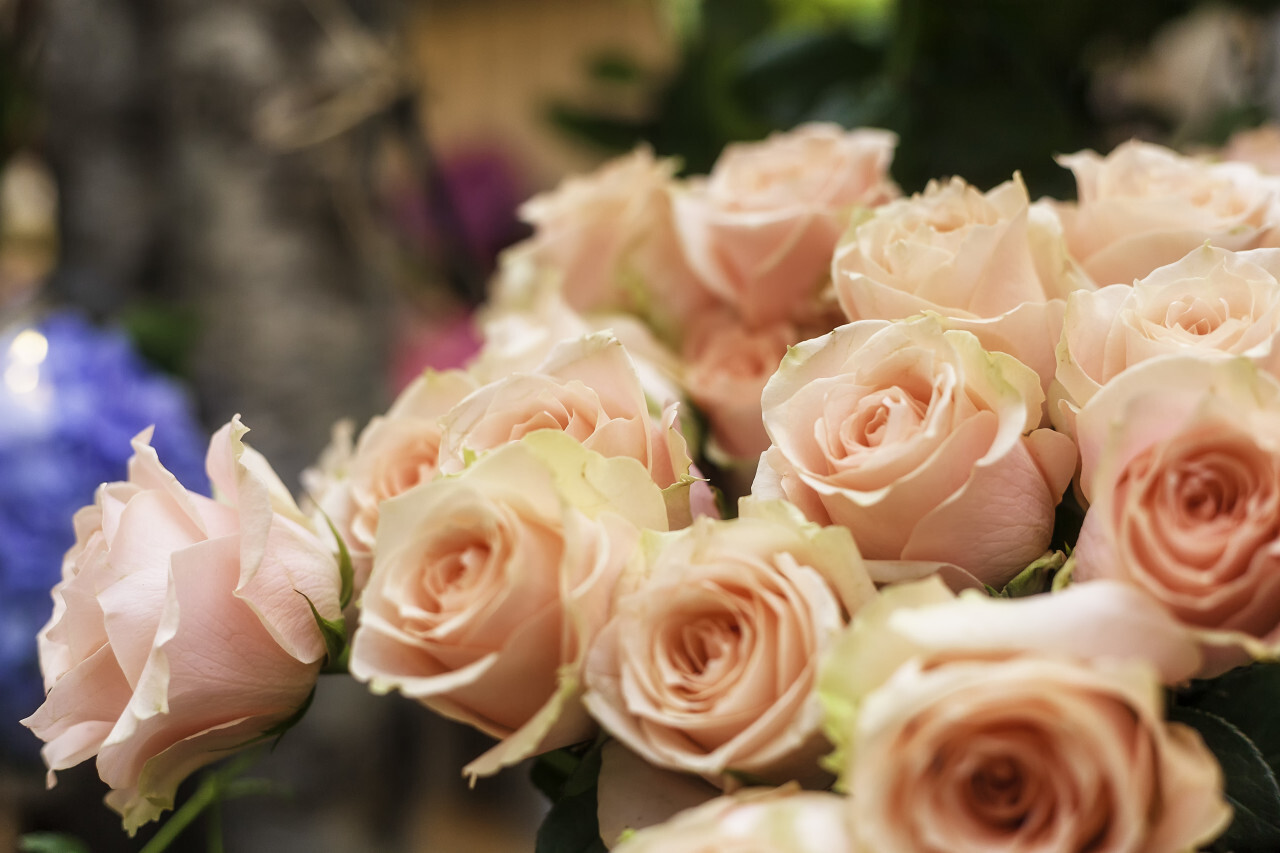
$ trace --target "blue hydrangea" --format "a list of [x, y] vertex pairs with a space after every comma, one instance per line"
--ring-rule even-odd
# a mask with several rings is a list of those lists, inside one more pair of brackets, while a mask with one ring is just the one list
[[93, 502], [95, 489], [102, 482], [125, 479], [131, 438], [149, 425], [155, 426], [152, 442], [164, 464], [189, 488], [207, 493], [208, 481], [203, 469], [205, 439], [191, 402], [181, 385], [149, 368], [120, 331], [100, 329], [74, 314], [59, 311], [34, 322], [0, 329], [0, 757], [27, 759], [35, 756], [39, 742], [16, 721], [32, 712], [42, 702], [43, 690], [36, 660], [35, 634], [53, 611], [49, 590], [60, 577], [62, 555], [75, 541], [71, 518], [77, 509]]

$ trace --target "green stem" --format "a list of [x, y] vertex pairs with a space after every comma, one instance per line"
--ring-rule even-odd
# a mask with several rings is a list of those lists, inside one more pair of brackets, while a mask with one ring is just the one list
[[139, 853], [161, 853], [169, 848], [175, 839], [206, 809], [220, 801], [229, 785], [257, 759], [256, 753], [246, 753], [215, 771], [205, 775], [196, 791], [166, 820], [157, 833], [142, 849]]

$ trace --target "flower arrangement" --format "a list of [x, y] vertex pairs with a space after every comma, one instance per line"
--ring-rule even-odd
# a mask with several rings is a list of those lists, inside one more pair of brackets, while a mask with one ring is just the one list
[[536, 756], [533, 779], [555, 802], [538, 836], [537, 851], [1134, 851], [1273, 849], [1280, 842], [1279, 729], [1262, 708], [1280, 684], [1280, 395], [1273, 343], [1280, 328], [1280, 183], [1247, 165], [1192, 158], [1141, 142], [1059, 158], [1078, 180], [1077, 201], [1031, 200], [1019, 176], [984, 193], [956, 176], [904, 198], [889, 176], [895, 138], [884, 132], [812, 125], [726, 150], [708, 177], [676, 180], [674, 166], [642, 149], [525, 204], [533, 235], [505, 253], [482, 324], [484, 349], [466, 369], [424, 373], [360, 432], [341, 424], [296, 502], [234, 420], [214, 434], [206, 461], [214, 498], [188, 490], [141, 433], [125, 481], [107, 483], [81, 512], [40, 644], [47, 698], [25, 722], [42, 740], [50, 774], [93, 757], [128, 831], [162, 816], [184, 777], [242, 747], [281, 735], [305, 710], [321, 673], [349, 673], [376, 693], [397, 692], [495, 739], [461, 771], [474, 779]]

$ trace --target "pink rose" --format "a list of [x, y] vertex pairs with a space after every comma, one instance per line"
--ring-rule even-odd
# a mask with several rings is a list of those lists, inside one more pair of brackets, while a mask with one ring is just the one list
[[591, 175], [570, 177], [554, 190], [528, 200], [520, 209], [521, 218], [534, 227], [534, 236], [505, 252], [494, 287], [493, 303], [509, 308], [520, 308], [536, 300], [538, 293], [548, 288], [560, 293], [569, 306], [581, 313], [624, 310], [644, 316], [663, 330], [676, 330], [712, 299], [685, 262], [674, 230], [670, 196], [674, 166], [672, 160], [656, 160], [648, 149], [642, 148], [608, 163]]
[[1031, 205], [1021, 178], [1017, 176], [984, 194], [955, 177], [945, 183], [931, 182], [923, 193], [885, 205], [856, 227], [836, 250], [832, 268], [834, 286], [843, 311], [849, 320], [906, 318], [928, 311], [946, 318], [946, 326], [973, 332], [988, 350], [1009, 353], [1035, 370], [1046, 388], [1054, 373], [1054, 346], [1059, 336], [1065, 297], [1074, 290], [1092, 285], [1069, 259], [1060, 223], [1048, 205]]
[[820, 733], [821, 710], [813, 689], [818, 663], [851, 614], [876, 594], [853, 541], [844, 529], [809, 524], [788, 504], [744, 504], [741, 517], [730, 521], [697, 520], [691, 528], [665, 535], [645, 534], [638, 557], [620, 582], [613, 616], [597, 638], [586, 661], [586, 707], [601, 725], [630, 749], [654, 765], [719, 779], [732, 771], [771, 781], [823, 779], [816, 760], [829, 749]]
[[310, 482], [317, 505], [343, 538], [353, 562], [355, 595], [363, 589], [371, 566], [381, 503], [435, 476], [437, 472], [443, 415], [476, 387], [476, 383], [462, 371], [426, 371], [406, 387], [385, 415], [371, 419], [352, 449], [349, 431], [338, 431], [319, 468], [309, 470], [304, 477]]
[[641, 830], [614, 847], [615, 853], [779, 853], [838, 853], [852, 850], [852, 842], [845, 815], [845, 798], [830, 793], [801, 791], [791, 788], [775, 789], [747, 789], [680, 813], [667, 822]]
[[845, 131], [832, 124], [809, 124], [758, 143], [739, 143], [726, 147], [707, 179], [690, 181], [674, 198], [678, 234], [690, 263], [709, 288], [753, 326], [790, 319], [803, 320], [811, 310], [829, 273], [832, 252], [853, 211], [880, 204], [899, 194], [887, 174], [896, 141], [894, 134], [876, 130]]
[[1235, 132], [1218, 154], [1223, 160], [1241, 162], [1252, 164], [1265, 174], [1280, 175], [1280, 125], [1266, 124], [1259, 127]]
[[971, 593], [954, 600], [940, 582], [932, 581], [890, 589], [859, 614], [822, 671], [821, 691], [829, 713], [829, 734], [840, 749], [833, 760], [848, 796], [848, 822], [858, 850], [947, 853], [1011, 850], [1096, 851], [1100, 853], [1180, 853], [1210, 842], [1230, 824], [1231, 810], [1223, 798], [1221, 769], [1193, 729], [1165, 721], [1161, 684], [1186, 679], [1200, 663], [1196, 642], [1153, 603], [1121, 584], [1082, 584], [1057, 594], [1002, 601]]
[[237, 418], [217, 432], [210, 444], [207, 468], [221, 503], [187, 491], [162, 466], [144, 434], [134, 440], [128, 481], [103, 484], [93, 504], [75, 515], [77, 541], [64, 560], [62, 581], [53, 589], [54, 613], [38, 638], [47, 694], [44, 704], [23, 722], [46, 742], [43, 753], [51, 774], [96, 755], [99, 774], [111, 789], [106, 802], [121, 814], [130, 833], [172, 806], [177, 785], [198, 768], [222, 758], [294, 715], [309, 697], [326, 654], [324, 641], [307, 600], [328, 620], [339, 617], [339, 574], [336, 559], [316, 536], [264, 459], [240, 443], [245, 430]]
[[1206, 245], [1130, 285], [1117, 284], [1092, 292], [1078, 291], [1069, 299], [1058, 358], [1059, 362], [1050, 411], [1057, 428], [1073, 433], [1075, 414], [1105, 384], [1132, 365], [1160, 355], [1182, 351], [1222, 352], [1246, 356], [1273, 374], [1280, 374], [1280, 250], [1260, 249], [1236, 253]]
[[1104, 158], [1089, 150], [1058, 158], [1060, 163], [1074, 172], [1078, 188], [1078, 202], [1058, 206], [1071, 253], [1098, 285], [1129, 284], [1158, 268], [1173, 262], [1205, 243], [1235, 251], [1276, 244], [1270, 232], [1276, 226], [1276, 183], [1244, 163], [1215, 163], [1184, 156], [1154, 144], [1132, 141], [1120, 145]]
[[516, 373], [483, 386], [459, 402], [443, 419], [444, 433], [440, 443], [439, 469], [448, 474], [464, 469], [470, 457], [521, 439], [530, 433], [546, 429], [565, 432], [586, 447], [608, 457], [631, 457], [644, 465], [657, 485], [666, 490], [672, 522], [675, 527], [687, 522], [691, 514], [689, 488], [694, 479], [685, 441], [676, 424], [676, 404], [670, 404], [657, 416], [651, 415], [637, 368], [619, 341], [611, 333], [597, 333], [559, 343], [536, 372]]
[[1076, 580], [1115, 579], [1137, 586], [1185, 624], [1198, 630], [1210, 651], [1204, 674], [1214, 674], [1248, 659], [1248, 654], [1273, 656], [1280, 647], [1280, 382], [1245, 359], [1170, 355], [1144, 362], [1113, 378], [1080, 411], [1077, 422], [1082, 464], [1080, 486], [1090, 503], [1076, 547]]
[[765, 384], [776, 370], [788, 347], [800, 339], [796, 329], [788, 324], [773, 324], [753, 330], [741, 325], [731, 316], [718, 315], [697, 326], [686, 339], [685, 385], [691, 398], [706, 416], [711, 428], [710, 452], [717, 463], [731, 464], [735, 461], [750, 460], [753, 470], [759, 456], [770, 444], [762, 419], [760, 401]]
[[664, 499], [641, 465], [631, 458], [606, 459], [556, 431], [542, 431], [483, 455], [459, 474], [424, 483], [383, 504], [373, 571], [361, 602], [361, 620], [352, 643], [350, 672], [379, 694], [395, 690], [448, 717], [462, 721], [502, 740], [464, 770], [471, 775], [486, 775], [536, 753], [588, 739], [594, 728], [579, 700], [583, 665], [589, 644], [608, 618], [616, 579], [638, 542], [640, 527], [666, 529]]
[[918, 577], [946, 566], [959, 567], [981, 582], [999, 587], [1046, 550], [1054, 524], [1055, 508], [1074, 471], [1076, 454], [1070, 438], [1038, 427], [1043, 397], [1036, 373], [1009, 355], [984, 351], [971, 333], [944, 329], [937, 319], [929, 316], [895, 323], [871, 320], [853, 323], [792, 348], [766, 387], [762, 398], [764, 423], [773, 444], [763, 456], [752, 492], [759, 497], [783, 497], [797, 504], [811, 520], [849, 527], [877, 583]]

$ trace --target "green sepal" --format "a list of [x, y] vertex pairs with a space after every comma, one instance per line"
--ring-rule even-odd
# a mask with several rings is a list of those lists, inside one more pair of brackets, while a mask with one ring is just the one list
[[348, 672], [349, 645], [346, 633], [345, 618], [341, 616], [333, 620], [326, 619], [318, 611], [311, 599], [300, 591], [295, 590], [307, 601], [325, 644], [326, 658], [321, 672], [328, 673], [344, 673]]
[[339, 605], [344, 610], [350, 604], [354, 591], [354, 569], [348, 548], [344, 540], [327, 514], [321, 511], [323, 517], [337, 544], [340, 581]]
[[1008, 582], [1002, 590], [997, 591], [991, 586], [985, 586], [989, 595], [1000, 598], [1019, 598], [1045, 592], [1067, 561], [1067, 555], [1061, 551], [1050, 551], [1035, 560]]

